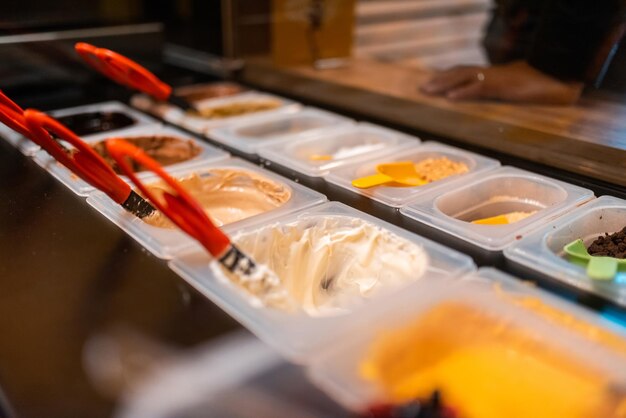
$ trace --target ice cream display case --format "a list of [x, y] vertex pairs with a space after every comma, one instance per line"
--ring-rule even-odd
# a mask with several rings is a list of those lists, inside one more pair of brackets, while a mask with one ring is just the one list
[[[235, 244], [277, 273], [285, 296], [266, 295], [222, 268], [195, 241], [176, 228], [161, 212], [139, 220], [101, 192], [94, 190], [40, 150], [31, 159], [77, 195], [88, 195], [87, 203], [98, 211], [89, 215], [109, 221], [153, 255], [169, 260], [169, 267], [189, 286], [233, 317], [285, 358], [307, 368], [314, 381], [344, 407], [360, 412], [383, 405], [397, 406], [441, 392], [443, 403], [469, 414], [502, 413], [507, 405], [519, 405], [520, 398], [500, 396], [495, 388], [484, 387], [471, 397], [493, 399], [492, 413], [473, 405], [458, 388], [469, 382], [449, 378], [457, 366], [469, 376], [480, 370], [495, 381], [506, 382], [499, 370], [519, 367], [527, 391], [558, 413], [600, 411], [615, 417], [626, 395], [603, 388], [621, 385], [619, 367], [610, 368], [624, 359], [608, 350], [624, 347], [623, 334], [605, 334], [570, 319], [568, 311], [596, 322], [597, 316], [539, 290], [530, 291], [518, 281], [486, 269], [476, 275], [473, 257], [451, 249], [446, 233], [489, 251], [516, 243], [505, 252], [508, 258], [542, 271], [556, 271], [558, 264], [544, 255], [533, 255], [533, 264], [522, 261], [523, 248], [540, 248], [542, 244], [528, 243], [536, 236], [560, 236], [561, 229], [598, 207], [603, 213], [593, 218], [612, 226], [579, 234], [583, 240], [594, 234], [619, 232], [607, 207], [619, 206], [622, 200], [606, 197], [594, 200], [591, 190], [511, 167], [500, 167], [497, 160], [440, 143], [424, 142], [416, 137], [330, 113], [306, 108], [234, 121], [200, 137], [190, 134], [185, 127], [144, 117], [135, 110], [126, 113], [130, 119], [149, 122], [129, 127], [125, 118], [113, 117], [107, 122], [103, 115], [125, 110], [124, 106], [107, 103], [51, 113], [83, 133], [83, 138], [118, 174], [122, 174], [103, 142], [110, 137], [126, 139], [160, 162], [203, 207], [210, 219], [231, 236]], [[408, 367], [406, 376], [395, 375], [385, 356], [392, 354], [402, 364], [408, 364], [413, 355], [399, 347], [422, 347], [421, 340], [448, 345], [440, 367], [421, 365], [423, 383], [414, 384]], [[259, 148], [260, 159], [239, 145], [228, 147], [253, 162], [231, 157], [217, 147], [229, 142], [226, 133], [242, 138], [246, 132], [270, 139], [269, 145]], [[597, 290], [620, 287], [618, 280], [587, 287], [574, 283], [573, 288], [601, 296], [615, 307], [623, 304], [617, 293]], [[369, 215], [339, 202], [348, 190], [361, 202], [373, 201], [387, 209]], [[420, 225], [443, 229], [436, 242], [407, 230], [403, 215]], [[514, 341], [534, 360], [526, 369], [501, 353]], [[332, 155], [358, 150], [330, 166], [301, 163], [309, 154]], [[379, 168], [385, 164], [412, 172], [418, 184], [408, 185]], [[132, 167], [153, 192], [166, 193], [168, 187], [151, 174]], [[450, 341], [444, 327], [435, 324], [447, 315], [457, 317], [456, 341]], [[554, 250], [564, 271], [585, 270]], [[547, 391], [551, 386], [569, 387], [570, 397]], [[277, 173], [289, 166], [296, 175], [290, 180]], [[558, 354], [573, 344], [577, 347], [567, 359]], [[402, 336], [402, 327], [413, 330], [414, 342]], [[505, 325], [512, 330], [507, 335], [491, 332]], [[467, 333], [475, 335], [469, 347], [461, 337]], [[381, 184], [361, 188], [363, 179]], [[491, 370], [484, 361], [499, 359]], [[536, 375], [553, 376], [540, 384]], [[574, 235], [553, 244], [562, 247]], [[384, 340], [402, 343], [396, 348], [389, 346]], [[596, 362], [581, 362], [588, 357], [604, 359]], [[292, 132], [294, 126], [312, 132]], [[277, 167], [262, 162], [267, 160], [279, 162]], [[385, 331], [383, 324], [395, 324]]]
[[[255, 367], [271, 370], [265, 391], [285, 390], [290, 417], [309, 416], [310, 405], [331, 405], [324, 417], [496, 418], [505, 417], [626, 417], [626, 231], [626, 192], [617, 184], [536, 164], [539, 147], [526, 159], [467, 142], [457, 140], [460, 131], [477, 136], [465, 119], [447, 121], [457, 134], [447, 137], [403, 123], [405, 118], [428, 119], [428, 111], [389, 100], [380, 115], [396, 111], [396, 120], [370, 114], [370, 94], [336, 89], [331, 81], [316, 93], [335, 100], [334, 104], [312, 99], [308, 89], [268, 88], [245, 72], [221, 79], [161, 63], [167, 84], [156, 93], [135, 88], [138, 70], [115, 85], [101, 79], [79, 97], [11, 96], [41, 109], [78, 135], [89, 152], [51, 130], [36, 131], [39, 113], [1, 103], [0, 116], [40, 145], [0, 124], [0, 296], [0, 416], [15, 408], [16, 416], [120, 416], [138, 406], [156, 415], [163, 412], [142, 398], [197, 402], [202, 397], [195, 385], [218, 389], [243, 403], [242, 417], [276, 416], [274, 409], [251, 406], [266, 394], [252, 391]], [[97, 173], [111, 177], [146, 214], [114, 199], [108, 189], [79, 170], [83, 162], [103, 162]], [[276, 388], [283, 368], [305, 374], [316, 387]], [[345, 103], [362, 102], [365, 111], [345, 111]], [[205, 356], [202, 346], [210, 341], [219, 347]], [[501, 139], [517, 132], [480, 132]], [[227, 341], [235, 330], [249, 343]], [[45, 146], [51, 141], [60, 146], [56, 153]], [[11, 407], [2, 404], [5, 388]], [[93, 66], [107, 77], [107, 67]], [[203, 363], [212, 373], [199, 372]], [[553, 152], [557, 144], [543, 143]], [[549, 108], [540, 117], [551, 118]]]
[[[449, 235], [485, 250], [505, 250], [509, 259], [558, 277], [556, 270], [584, 272], [584, 267], [566, 260], [554, 249], [558, 263], [544, 254], [531, 255], [533, 264], [522, 261], [523, 248], [542, 248], [533, 237], [560, 237], [563, 227], [572, 232], [553, 245], [564, 247], [576, 234], [587, 243], [593, 234], [618, 233], [619, 216], [605, 208], [619, 206], [621, 199], [603, 197], [597, 200], [589, 189], [511, 167], [500, 167], [499, 160], [457, 148], [329, 112], [302, 107], [225, 122], [221, 127], [195, 135], [175, 123], [150, 118], [119, 104], [103, 103], [51, 113], [83, 133], [82, 138], [121, 176], [123, 172], [103, 141], [113, 137], [127, 140], [156, 160], [198, 201], [204, 211], [238, 246], [277, 274], [281, 297], [239, 279], [237, 275], [224, 269], [197, 243], [158, 212], [139, 220], [40, 151], [27, 164], [36, 163], [78, 196], [85, 196], [94, 213], [80, 200], [81, 211], [112, 226], [120, 236], [132, 238], [138, 247], [169, 263], [158, 268], [169, 269], [196, 294], [219, 307], [288, 360], [305, 367], [319, 387], [346, 408], [361, 413], [373, 408], [393, 408], [441, 393], [443, 404], [470, 416], [508, 412], [530, 394], [549, 410], [548, 415], [601, 413], [617, 417], [626, 395], [620, 391], [621, 368], [626, 342], [618, 326], [599, 324], [597, 329], [571, 318], [581, 317], [596, 323], [601, 312], [620, 310], [619, 278], [589, 287], [568, 283], [582, 295], [597, 294], [605, 302], [592, 314], [537, 289], [532, 291], [516, 280], [489, 269], [476, 274], [475, 253], [454, 251]], [[515, 395], [502, 395], [497, 387], [479, 386], [471, 396], [458, 389], [478, 382], [461, 380], [484, 372], [486, 379], [513, 386], [521, 384], [502, 375], [503, 370], [515, 369], [524, 385]], [[131, 167], [151, 191], [162, 196], [170, 192], [167, 185], [141, 166]], [[442, 346], [440, 366], [418, 363], [412, 376], [414, 352], [431, 358], [428, 346]], [[583, 233], [573, 231], [570, 225], [583, 215], [610, 224]], [[505, 355], [510, 344], [519, 344], [520, 354], [533, 360], [525, 363]], [[256, 136], [270, 141], [252, 152], [246, 144]], [[147, 123], [129, 127], [127, 118], [102, 116], [117, 112]], [[421, 235], [421, 226], [442, 229], [442, 235]], [[456, 318], [454, 337], [440, 322]], [[486, 409], [470, 401], [484, 397], [494, 403]], [[396, 374], [389, 358], [395, 358], [405, 370]], [[550, 391], [551, 387], [567, 387], [567, 395]], [[225, 145], [243, 160], [218, 149]], [[370, 213], [368, 201], [384, 209]], [[411, 227], [402, 217], [410, 217], [420, 228]], [[538, 412], [528, 404], [522, 413]], [[291, 169], [291, 178], [283, 177], [285, 168]], [[562, 350], [576, 346], [566, 358]]]

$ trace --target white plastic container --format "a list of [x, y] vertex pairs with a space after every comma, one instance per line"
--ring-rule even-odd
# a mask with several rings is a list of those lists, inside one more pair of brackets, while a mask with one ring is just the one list
[[[134, 123], [126, 128], [132, 127], [152, 125], [157, 125], [160, 123], [152, 118], [139, 112], [120, 102], [114, 101], [110, 101], [89, 105], [56, 110], [48, 113], [54, 117], [59, 117], [92, 112], [118, 112], [126, 115], [133, 119]], [[4, 125], [0, 124], [0, 135], [6, 139], [23, 153], [28, 156], [33, 155], [39, 151], [40, 147], [18, 133], [12, 130]], [[107, 131], [108, 132], [115, 132], [115, 130]]]
[[626, 201], [614, 197], [604, 196], [582, 206], [575, 211], [546, 225], [509, 248], [504, 253], [506, 258], [529, 269], [578, 289], [598, 295], [626, 308], [626, 271], [620, 270], [616, 278], [612, 281], [595, 280], [588, 277], [584, 267], [571, 263], [567, 258], [563, 250], [564, 246], [578, 239], [582, 239], [587, 246], [598, 237], [607, 233], [611, 234], [619, 231], [626, 226]]
[[[416, 291], [414, 282], [390, 289], [369, 299], [361, 299], [347, 312], [335, 315], [319, 316], [311, 316], [302, 311], [292, 312], [258, 306], [246, 291], [231, 283], [214, 276], [209, 266], [211, 258], [204, 250], [200, 249], [175, 256], [169, 266], [197, 289], [244, 325], [256, 335], [288, 358], [296, 362], [306, 363], [321, 351], [338, 341], [344, 341], [346, 332], [366, 313], [379, 303], [388, 306], [388, 300], [397, 293], [414, 294]], [[429, 262], [424, 274], [416, 283], [427, 277], [434, 281], [455, 279], [474, 270], [475, 266], [471, 258], [342, 204], [334, 202], [310, 208], [278, 219], [276, 227], [295, 223], [302, 225], [314, 225], [330, 217], [348, 225], [356, 219], [382, 228], [423, 248], [428, 256]], [[241, 230], [231, 238], [236, 243], [240, 237], [253, 234], [265, 226], [258, 224]]]
[[[363, 315], [361, 321], [325, 352], [313, 360], [308, 373], [317, 385], [345, 407], [361, 413], [373, 405], [387, 404], [389, 400], [381, 387], [363, 377], [360, 371], [361, 363], [374, 342], [394, 331], [402, 331], [438, 305], [446, 303], [460, 304], [484, 313], [501, 324], [503, 329], [514, 327], [524, 330], [539, 345], [562, 351], [563, 355], [599, 371], [608, 377], [609, 382], [621, 388], [626, 382], [626, 351], [600, 343], [595, 333], [591, 331], [587, 334], [583, 321], [611, 333], [620, 346], [625, 346], [626, 336], [598, 321], [581, 308], [565, 303], [556, 303], [553, 299], [542, 296], [544, 304], [561, 312], [563, 316], [544, 316], [533, 310], [510, 302], [510, 297], [526, 295], [524, 289], [517, 287], [494, 270], [479, 270], [478, 276], [485, 280], [503, 281], [512, 289], [498, 290], [472, 280], [465, 280], [454, 286], [426, 281], [418, 282], [412, 295], [405, 293], [396, 298], [392, 306], [378, 307]], [[458, 317], [448, 327], [441, 330], [454, 334], [456, 328], [463, 329], [464, 317]], [[406, 362], [405, 351], [396, 353], [398, 363]], [[535, 297], [534, 292], [529, 289], [529, 296]], [[458, 411], [459, 405], [449, 405]], [[537, 375], [536, 379], [543, 379], [544, 375]], [[459, 344], [459, 350], [467, 347]]]
[[[324, 178], [329, 182], [353, 192], [367, 197], [392, 207], [400, 207], [415, 199], [422, 194], [435, 189], [441, 189], [471, 175], [480, 174], [497, 167], [501, 164], [496, 160], [472, 153], [453, 147], [434, 142], [427, 142], [422, 145], [409, 148], [384, 156], [378, 156], [369, 160], [348, 165], [333, 170]], [[431, 158], [440, 158], [445, 157], [453, 161], [465, 163], [469, 170], [466, 174], [454, 175], [419, 187], [396, 187], [383, 185], [365, 189], [360, 189], [353, 186], [352, 181], [359, 178], [375, 174], [377, 164], [401, 161], [411, 161], [416, 163]]]
[[[112, 137], [129, 138], [143, 136], [170, 136], [177, 137], [183, 140], [191, 140], [201, 148], [201, 152], [195, 157], [189, 160], [178, 163], [165, 166], [165, 170], [169, 171], [201, 163], [208, 163], [227, 159], [229, 154], [198, 139], [187, 133], [175, 128], [161, 125], [152, 125], [148, 126], [140, 126], [117, 131], [111, 133], [107, 132], [82, 138], [86, 143], [93, 144], [105, 140]], [[47, 170], [56, 178], [69, 188], [75, 193], [81, 196], [87, 196], [90, 192], [94, 191], [95, 188], [75, 175], [54, 159], [45, 150], [40, 150], [34, 157], [36, 162]], [[141, 179], [152, 176], [149, 172], [140, 172], [137, 176]], [[128, 178], [124, 175], [120, 175], [121, 178], [128, 182]]]
[[285, 146], [289, 143], [295, 143], [316, 134], [329, 133], [336, 129], [354, 124], [353, 120], [336, 114], [312, 108], [305, 108], [297, 113], [283, 114], [275, 114], [265, 117], [234, 124], [211, 131], [210, 138], [216, 141], [232, 147], [248, 154], [256, 154], [264, 147], [281, 144]]
[[274, 114], [291, 113], [299, 111], [300, 105], [290, 100], [277, 96], [265, 93], [251, 91], [222, 98], [216, 98], [199, 101], [194, 103], [199, 109], [216, 107], [239, 103], [245, 103], [270, 100], [278, 102], [279, 106], [275, 108], [262, 111], [252, 112], [244, 114], [221, 118], [210, 119], [192, 115], [187, 113], [183, 110], [166, 102], [156, 102], [152, 99], [144, 95], [135, 95], [131, 100], [131, 105], [155, 115], [171, 123], [182, 126], [194, 132], [204, 135], [214, 128], [248, 120], [253, 120], [259, 117]]
[[[259, 150], [261, 157], [311, 177], [318, 177], [328, 174], [329, 170], [355, 162], [365, 160], [382, 154], [393, 153], [399, 149], [416, 145], [421, 142], [419, 138], [411, 136], [379, 126], [367, 123], [359, 123], [355, 126], [350, 125], [332, 131], [315, 134], [310, 137], [264, 147]], [[327, 159], [319, 158], [319, 156], [325, 156], [332, 157]]]
[[[85, 113], [96, 112], [118, 112], [126, 115], [135, 121], [135, 123], [124, 128], [107, 131], [102, 133], [110, 134], [125, 129], [135, 128], [141, 126], [156, 125], [160, 125], [159, 121], [120, 102], [116, 101], [108, 101], [93, 104], [55, 110], [49, 113], [52, 117], [57, 118]], [[82, 137], [87, 137], [91, 135], [85, 135]]]
[[[417, 199], [401, 209], [402, 214], [489, 251], [500, 251], [535, 229], [594, 198], [593, 191], [512, 167], [502, 167], [478, 177], [473, 177], [464, 182], [456, 183], [454, 189], [446, 191], [431, 191], [420, 195]], [[502, 225], [486, 225], [472, 224], [471, 221], [519, 211], [524, 212], [537, 211], [533, 215], [513, 223]]]
[[[101, 192], [95, 192], [86, 199], [90, 204], [156, 256], [162, 258], [170, 258], [177, 253], [187, 248], [199, 246], [194, 240], [178, 229], [159, 228], [148, 224], [126, 211]], [[291, 198], [281, 206], [273, 210], [223, 226], [223, 230], [230, 234], [248, 225], [267, 222], [283, 215], [291, 213], [300, 209], [319, 204], [327, 200], [323, 195], [240, 159], [233, 158], [223, 161], [196, 165], [170, 171], [174, 177], [183, 177], [192, 173], [197, 173], [201, 176], [211, 176], [209, 169], [231, 168], [250, 172], [260, 175], [289, 188], [291, 192]], [[157, 180], [153, 175], [144, 179], [146, 183]]]
[[[586, 323], [609, 331], [624, 339], [624, 343], [626, 348], [626, 330], [620, 321], [605, 318], [598, 313], [555, 294], [540, 288], [530, 281], [524, 281], [524, 276], [516, 277], [491, 267], [484, 267], [464, 277], [464, 280], [480, 283], [492, 289], [494, 293], [513, 303], [539, 313], [544, 312], [546, 320], [559, 323], [559, 321], [570, 322], [573, 317]], [[561, 311], [565, 315], [550, 315], [555, 310]], [[597, 337], [598, 334], [588, 333], [587, 337]]]
[[212, 98], [219, 98], [228, 97], [250, 91], [248, 88], [236, 83], [228, 81], [215, 81], [212, 82], [197, 84], [183, 86], [175, 88], [174, 93], [178, 96], [192, 102], [195, 102]]

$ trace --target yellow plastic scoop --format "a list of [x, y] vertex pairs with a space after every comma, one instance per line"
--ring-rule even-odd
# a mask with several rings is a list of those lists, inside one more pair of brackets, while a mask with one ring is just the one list
[[486, 225], [502, 225], [509, 224], [509, 220], [507, 216], [505, 215], [497, 215], [499, 216], [495, 216], [487, 218], [480, 219], [472, 221], [473, 224]]
[[379, 164], [376, 168], [377, 174], [356, 179], [351, 182], [354, 187], [365, 189], [388, 183], [397, 183], [406, 186], [421, 186], [428, 183], [415, 169], [415, 164], [409, 160], [405, 162], [396, 162]]
[[503, 225], [515, 223], [524, 219], [536, 213], [538, 211], [529, 211], [528, 212], [518, 211], [491, 217], [476, 220], [472, 221], [473, 224], [486, 225]]

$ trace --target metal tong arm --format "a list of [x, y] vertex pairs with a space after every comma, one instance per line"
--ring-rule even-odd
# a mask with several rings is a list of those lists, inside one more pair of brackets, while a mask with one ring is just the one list
[[[211, 221], [202, 208], [186, 191], [180, 184], [164, 170], [160, 164], [148, 156], [144, 151], [122, 139], [112, 138], [105, 141], [108, 152], [117, 163], [124, 174], [128, 176], [146, 198], [175, 224], [202, 244], [214, 257], [219, 258], [225, 255], [232, 246], [229, 238]], [[128, 163], [128, 159], [133, 160], [159, 176], [169, 187], [171, 191], [164, 191], [162, 199], [158, 198], [143, 182], [139, 180]]]

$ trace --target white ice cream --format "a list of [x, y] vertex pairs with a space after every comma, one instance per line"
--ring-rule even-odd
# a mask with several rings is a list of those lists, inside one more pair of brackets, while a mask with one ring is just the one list
[[[342, 216], [318, 216], [302, 219], [286, 225], [274, 224], [244, 235], [235, 236], [234, 240], [238, 247], [254, 258], [256, 262], [264, 264], [279, 277], [283, 287], [300, 308], [313, 317], [344, 312], [361, 299], [371, 297], [382, 290], [418, 279], [424, 274], [428, 264], [428, 257], [422, 247], [377, 226], [357, 218]], [[242, 283], [222, 268], [220, 276], [237, 284]], [[265, 294], [253, 294], [257, 300], [272, 306]]]

